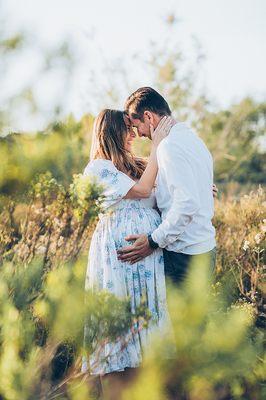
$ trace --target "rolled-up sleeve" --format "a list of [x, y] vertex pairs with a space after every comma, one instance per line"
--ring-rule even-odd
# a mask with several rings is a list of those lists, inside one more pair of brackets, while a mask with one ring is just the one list
[[194, 215], [196, 214], [200, 207], [200, 198], [197, 187], [195, 172], [193, 169], [188, 156], [182, 154], [178, 149], [174, 148], [170, 149], [165, 147], [162, 151], [164, 153], [160, 159], [160, 163], [159, 168], [162, 168], [169, 191], [171, 193], [172, 203], [167, 213], [164, 217], [162, 222], [152, 234], [153, 240], [158, 243], [159, 247], [164, 248], [168, 245], [176, 241], [185, 230], [187, 226], [192, 220]]

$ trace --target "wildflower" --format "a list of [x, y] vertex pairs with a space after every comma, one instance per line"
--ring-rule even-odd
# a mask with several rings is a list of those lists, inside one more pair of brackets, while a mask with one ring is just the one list
[[258, 190], [258, 195], [261, 196], [265, 195], [264, 194], [264, 191], [262, 187], [261, 186], [260, 184]]
[[246, 240], [245, 241], [243, 246], [243, 250], [245, 251], [250, 248], [249, 247], [250, 242]]
[[255, 235], [254, 239], [257, 245], [258, 244], [261, 242], [262, 237], [260, 233], [259, 233]]
[[58, 218], [54, 218], [53, 220], [55, 228], [56, 227], [60, 227], [61, 226], [61, 222]]
[[42, 245], [40, 247], [39, 245], [36, 249], [36, 254], [45, 254], [46, 251], [46, 247]]
[[64, 237], [62, 236], [60, 236], [58, 240], [58, 244], [57, 242], [58, 247], [62, 246], [64, 242]]

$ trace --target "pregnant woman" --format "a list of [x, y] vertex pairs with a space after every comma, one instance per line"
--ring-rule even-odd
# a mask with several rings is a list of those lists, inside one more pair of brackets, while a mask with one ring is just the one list
[[141, 302], [142, 297], [146, 299], [146, 304], [151, 314], [151, 319], [147, 327], [133, 332], [129, 330], [125, 337], [114, 343], [107, 343], [87, 359], [83, 357], [82, 371], [101, 376], [102, 385], [108, 387], [104, 380], [108, 377], [108, 383], [112, 385], [112, 395], [108, 394], [108, 398], [115, 398], [116, 384], [121, 378], [125, 381], [134, 368], [140, 366], [145, 346], [149, 343], [149, 338], [154, 329], [163, 329], [169, 320], [167, 310], [163, 254], [161, 249], [157, 249], [149, 256], [139, 262], [132, 264], [119, 261], [117, 257], [117, 250], [129, 243], [125, 239], [128, 235], [154, 231], [160, 223], [160, 217], [156, 209], [156, 203], [153, 189], [157, 172], [156, 150], [160, 142], [167, 136], [174, 122], [171, 117], [164, 117], [154, 132], [151, 125], [152, 147], [148, 162], [134, 156], [131, 149], [133, 141], [136, 135], [132, 128], [129, 120], [124, 112], [106, 109], [102, 111], [95, 121], [90, 161], [84, 171], [84, 175], [94, 177], [105, 188], [103, 208], [107, 211], [101, 215], [91, 240], [85, 288], [96, 290], [106, 290], [121, 298], [130, 297], [131, 307], [132, 314]]

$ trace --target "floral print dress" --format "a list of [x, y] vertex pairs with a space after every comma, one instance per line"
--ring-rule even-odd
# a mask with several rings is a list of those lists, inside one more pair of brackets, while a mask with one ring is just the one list
[[121, 340], [114, 343], [107, 343], [100, 349], [100, 363], [98, 350], [96, 363], [96, 353], [90, 355], [89, 360], [83, 356], [82, 371], [85, 372], [89, 370], [91, 374], [103, 374], [116, 371], [122, 371], [127, 367], [138, 367], [142, 362], [143, 350], [148, 343], [153, 331], [163, 328], [169, 319], [166, 304], [166, 295], [163, 254], [161, 249], [156, 249], [151, 255], [132, 265], [127, 262], [122, 262], [117, 259], [117, 249], [130, 244], [124, 238], [132, 234], [150, 233], [156, 229], [161, 222], [159, 214], [155, 209], [156, 204], [154, 193], [148, 199], [122, 199], [136, 182], [115, 167], [111, 161], [99, 159], [89, 162], [84, 171], [84, 175], [94, 177], [105, 189], [104, 193], [105, 197], [103, 206], [106, 211], [101, 215], [91, 240], [86, 278], [85, 289], [106, 290], [121, 298], [130, 297], [132, 314], [145, 296], [148, 308], [152, 316], [147, 327], [135, 332], [129, 331], [127, 335], [126, 344]]

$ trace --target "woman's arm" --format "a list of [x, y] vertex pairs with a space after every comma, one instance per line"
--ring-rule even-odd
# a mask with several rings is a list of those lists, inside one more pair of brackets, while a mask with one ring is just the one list
[[150, 197], [152, 189], [154, 185], [158, 169], [158, 166], [156, 152], [157, 146], [156, 148], [153, 144], [152, 147], [148, 162], [145, 170], [142, 175], [140, 179], [128, 192], [124, 198], [127, 199], [131, 199], [146, 198]]
[[157, 148], [162, 139], [167, 136], [171, 128], [175, 122], [172, 117], [164, 117], [159, 123], [157, 127], [154, 131], [151, 125], [152, 145], [151, 152], [149, 158], [147, 166], [139, 181], [130, 189], [124, 198], [127, 199], [131, 199], [148, 198], [151, 194], [152, 188], [153, 188], [158, 170], [157, 156], [156, 155]]

